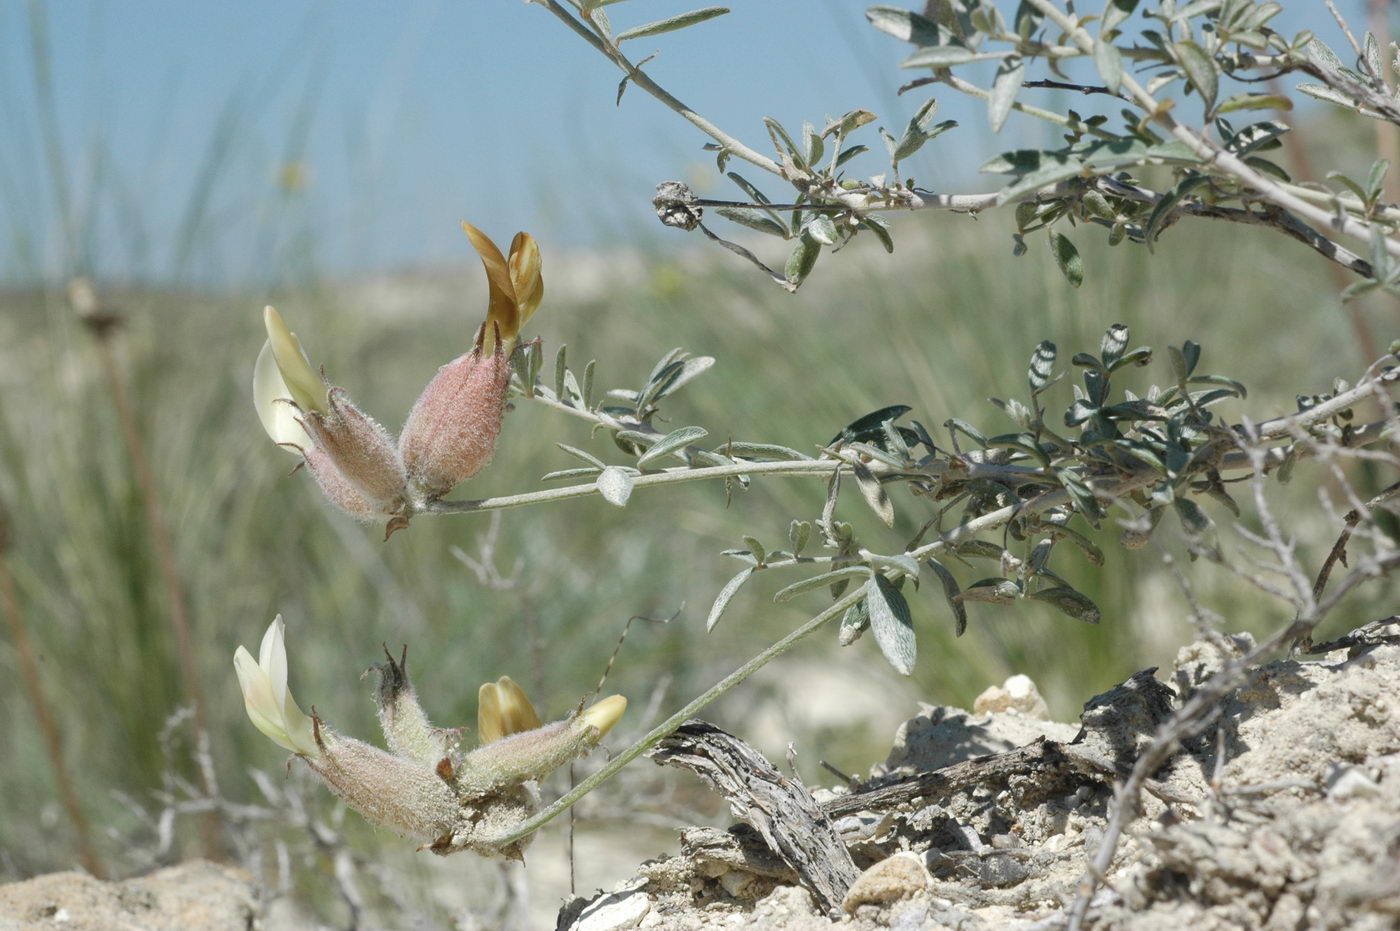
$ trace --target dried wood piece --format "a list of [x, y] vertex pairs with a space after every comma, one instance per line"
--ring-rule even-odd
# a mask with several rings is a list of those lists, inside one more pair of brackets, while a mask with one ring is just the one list
[[706, 722], [692, 718], [647, 753], [659, 764], [677, 766], [694, 772], [727, 798], [736, 817], [752, 825], [771, 848], [795, 873], [822, 908], [836, 909], [859, 873], [828, 816], [800, 780], [782, 775], [769, 761], [743, 741]]

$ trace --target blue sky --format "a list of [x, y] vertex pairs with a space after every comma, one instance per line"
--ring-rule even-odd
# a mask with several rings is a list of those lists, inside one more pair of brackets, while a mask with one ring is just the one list
[[[590, 244], [640, 236], [680, 236], [655, 226], [647, 206], [654, 183], [670, 178], [717, 184], [700, 134], [635, 88], [613, 106], [619, 72], [540, 7], [513, 0], [405, 0], [395, 3], [269, 0], [216, 3], [175, 0], [0, 0], [0, 136], [10, 141], [0, 152], [0, 233], [8, 243], [4, 274], [62, 271], [63, 255], [86, 254], [99, 269], [117, 277], [238, 279], [265, 276], [270, 255], [308, 256], [328, 273], [455, 261], [467, 255], [456, 221], [466, 217], [502, 239], [525, 227], [547, 244]], [[896, 67], [909, 48], [867, 26], [863, 3], [840, 0], [735, 0], [731, 14], [678, 33], [628, 42], [633, 59], [661, 51], [647, 70], [688, 104], [756, 147], [763, 142], [761, 118], [772, 115], [794, 129], [856, 107], [872, 108], [895, 133], [925, 97], [893, 93], [911, 74]], [[1013, 118], [999, 138], [989, 138], [980, 107], [941, 88], [940, 113], [965, 126], [924, 149], [911, 169], [920, 182], [944, 190], [982, 189], [987, 184], [957, 168], [1039, 138], [1044, 131]], [[617, 29], [669, 16], [702, 3], [637, 0], [607, 8]], [[1284, 32], [1308, 25], [1339, 45], [1320, 1], [1287, 2]], [[32, 22], [46, 23], [53, 104], [46, 109], [37, 86]], [[54, 116], [66, 195], [53, 182], [54, 149], [46, 147], [44, 112]], [[282, 183], [287, 164], [299, 166], [301, 181], [290, 194]]]

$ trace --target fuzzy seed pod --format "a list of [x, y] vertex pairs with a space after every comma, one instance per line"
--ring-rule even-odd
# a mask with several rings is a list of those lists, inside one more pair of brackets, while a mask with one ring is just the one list
[[390, 515], [402, 510], [405, 500], [407, 479], [404, 466], [392, 438], [380, 424], [357, 408], [342, 388], [332, 387], [327, 393], [327, 412], [308, 411], [303, 415], [303, 425], [319, 452], [323, 454], [346, 481], [361, 493], [379, 515]]
[[458, 483], [478, 474], [492, 459], [501, 429], [511, 365], [499, 340], [489, 355], [479, 346], [440, 369], [414, 404], [400, 437], [399, 449], [414, 495], [430, 499], [442, 496]]

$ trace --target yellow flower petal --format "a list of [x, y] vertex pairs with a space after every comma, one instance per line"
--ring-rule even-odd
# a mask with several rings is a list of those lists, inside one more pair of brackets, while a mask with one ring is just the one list
[[485, 234], [469, 223], [462, 221], [462, 227], [481, 259], [487, 275], [490, 295], [483, 337], [483, 352], [494, 351], [496, 329], [503, 340], [513, 340], [520, 330], [520, 319], [515, 291], [507, 261], [498, 248]]
[[621, 717], [627, 707], [627, 699], [621, 695], [614, 695], [597, 702], [579, 714], [578, 722], [589, 726], [596, 727], [599, 731], [599, 737], [606, 735]]
[[513, 239], [510, 250], [509, 266], [519, 313], [519, 324], [522, 328], [534, 313], [543, 299], [544, 291], [541, 273], [541, 256], [536, 241], [529, 233], [519, 232]]

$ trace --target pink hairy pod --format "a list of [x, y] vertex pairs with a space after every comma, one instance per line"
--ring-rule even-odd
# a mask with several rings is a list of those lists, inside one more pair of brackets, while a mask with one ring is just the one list
[[441, 497], [459, 483], [480, 473], [493, 458], [502, 424], [512, 366], [499, 338], [488, 355], [484, 350], [481, 338], [474, 349], [439, 369], [414, 404], [400, 437], [399, 449], [413, 496], [420, 501]]
[[[342, 388], [332, 387], [327, 391], [327, 412], [305, 411], [301, 423], [314, 442], [315, 449], [370, 506], [373, 516], [388, 516], [402, 511], [406, 498], [406, 472], [394, 441], [384, 427], [356, 407]], [[308, 464], [333, 501], [335, 498], [308, 455]]]

